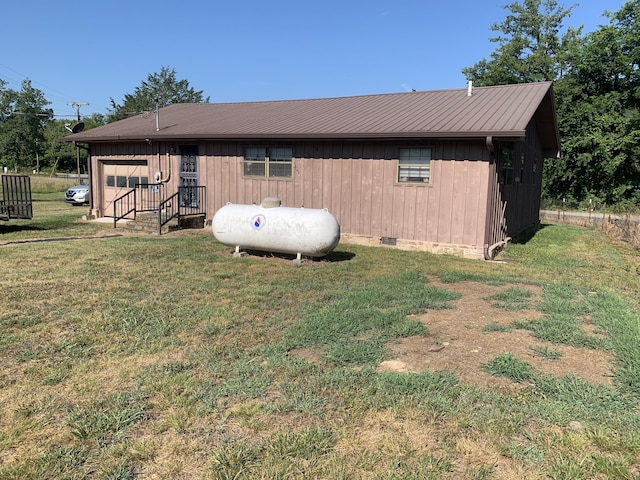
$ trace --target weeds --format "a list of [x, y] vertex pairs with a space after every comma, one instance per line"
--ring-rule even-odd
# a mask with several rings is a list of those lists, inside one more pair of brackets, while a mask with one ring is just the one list
[[508, 332], [513, 330], [513, 327], [502, 324], [496, 322], [492, 322], [488, 324], [487, 324], [482, 327], [482, 331], [485, 333], [494, 332]]
[[132, 393], [118, 394], [109, 397], [102, 401], [94, 402], [87, 406], [74, 408], [67, 418], [67, 425], [74, 436], [80, 439], [87, 439], [105, 442], [120, 435], [129, 427], [144, 418], [145, 407], [144, 402], [139, 393], [133, 392]]
[[552, 349], [545, 345], [546, 346], [533, 346], [529, 348], [533, 351], [533, 355], [551, 360], [559, 360], [562, 356], [562, 352], [556, 349]]
[[[341, 245], [331, 261], [311, 263], [295, 269], [279, 258], [230, 258], [228, 250], [206, 235], [74, 240], [69, 242], [5, 244], [22, 239], [90, 236], [111, 226], [76, 221], [82, 212], [61, 203], [60, 194], [42, 192], [33, 221], [2, 228], [3, 269], [0, 284], [6, 301], [0, 304], [0, 405], [4, 414], [0, 420], [0, 479], [136, 478], [412, 478], [491, 478], [496, 475], [566, 478], [635, 478], [640, 448], [638, 318], [634, 297], [640, 283], [623, 265], [623, 256], [594, 232], [547, 226], [525, 244], [509, 245], [505, 254], [515, 261], [499, 264], [385, 249]], [[488, 324], [484, 332], [527, 328], [548, 342], [530, 352], [551, 360], [561, 344], [605, 349], [614, 355], [616, 389], [571, 377], [551, 378], [509, 353], [486, 361], [487, 371], [519, 383], [518, 389], [502, 391], [460, 383], [454, 371], [433, 371], [428, 365], [419, 373], [378, 372], [375, 367], [399, 338], [429, 334], [418, 316], [435, 308], [451, 308], [458, 296], [429, 284], [429, 277], [449, 281], [478, 281], [494, 285], [541, 285], [543, 290], [541, 303], [510, 287], [509, 298], [496, 300], [539, 308], [543, 318], [508, 325]], [[317, 353], [317, 361], [307, 361], [291, 353], [293, 347]], [[570, 430], [570, 422], [580, 422], [582, 431]], [[458, 449], [465, 441], [470, 450], [464, 456]], [[492, 463], [499, 454], [505, 455], [498, 468]]]
[[533, 293], [529, 290], [526, 290], [515, 287], [511, 287], [487, 298], [495, 308], [498, 308], [511, 311], [516, 311], [530, 308], [530, 299]]
[[482, 365], [484, 370], [493, 375], [507, 378], [514, 382], [519, 383], [529, 380], [533, 377], [533, 370], [530, 364], [519, 360], [512, 353], [504, 353], [498, 355], [488, 362]]

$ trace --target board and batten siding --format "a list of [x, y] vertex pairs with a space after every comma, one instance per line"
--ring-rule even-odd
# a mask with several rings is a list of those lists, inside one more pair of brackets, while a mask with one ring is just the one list
[[[286, 207], [326, 208], [338, 219], [343, 237], [369, 244], [379, 244], [383, 237], [397, 240], [399, 245], [419, 249], [460, 254], [463, 248], [471, 248], [474, 257], [480, 256], [486, 237], [489, 172], [489, 153], [483, 141], [436, 141], [419, 144], [408, 142], [343, 141], [247, 142], [235, 141], [184, 142], [185, 145], [198, 145], [199, 184], [206, 186], [208, 220], [227, 203], [246, 204], [260, 204], [265, 197], [278, 197]], [[102, 160], [147, 161], [150, 182], [155, 171], [161, 171], [168, 180], [167, 191], [176, 191], [179, 183], [180, 142], [157, 142], [151, 143], [95, 144], [92, 148], [92, 164], [97, 167]], [[248, 177], [243, 174], [244, 147], [255, 146], [290, 146], [293, 152], [292, 178], [272, 178]], [[431, 180], [429, 184], [401, 183], [397, 181], [399, 148], [432, 147]], [[92, 187], [100, 204], [104, 179], [97, 170], [92, 177]], [[112, 205], [99, 205], [105, 215], [110, 215]]]
[[200, 145], [200, 168], [202, 183], [207, 185], [208, 218], [227, 203], [258, 204], [266, 197], [276, 196], [288, 207], [325, 208], [335, 216], [340, 224], [342, 233], [350, 236], [371, 237], [379, 243], [380, 237], [442, 245], [471, 246], [482, 249], [485, 233], [488, 172], [488, 152], [482, 142], [434, 142], [423, 145], [432, 147], [431, 183], [427, 184], [397, 183], [398, 167], [398, 149], [417, 145], [386, 142], [299, 142], [287, 144], [293, 148], [293, 177], [284, 179], [244, 177], [242, 163], [244, 147], [251, 144], [238, 142], [208, 143]]

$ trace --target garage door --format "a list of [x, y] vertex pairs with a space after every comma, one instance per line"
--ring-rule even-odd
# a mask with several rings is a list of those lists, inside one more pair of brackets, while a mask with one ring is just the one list
[[117, 198], [135, 187], [136, 184], [145, 184], [149, 183], [149, 175], [147, 161], [145, 160], [132, 161], [120, 160], [101, 161], [102, 179], [102, 210], [105, 216], [113, 216], [113, 201]]

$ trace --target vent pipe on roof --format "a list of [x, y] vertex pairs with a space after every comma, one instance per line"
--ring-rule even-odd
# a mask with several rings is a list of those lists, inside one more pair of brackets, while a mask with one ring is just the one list
[[155, 115], [156, 127], [156, 131], [159, 131], [160, 126], [159, 125], [159, 110], [158, 99], [156, 99], [155, 102]]
[[468, 81], [468, 89], [467, 96], [472, 96], [473, 92], [473, 81]]

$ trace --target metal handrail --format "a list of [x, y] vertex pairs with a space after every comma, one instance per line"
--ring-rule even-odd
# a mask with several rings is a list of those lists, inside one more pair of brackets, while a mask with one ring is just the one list
[[114, 200], [114, 229], [118, 220], [126, 218], [132, 214], [134, 220], [138, 212], [153, 212], [158, 214], [158, 222], [159, 234], [163, 233], [161, 228], [174, 218], [178, 218], [178, 228], [180, 228], [180, 219], [185, 216], [206, 214], [206, 187], [202, 186], [194, 187], [190, 186], [184, 187], [178, 187], [178, 191], [165, 199], [165, 184], [136, 184], [134, 188]]
[[165, 197], [165, 184], [148, 184], [136, 184], [135, 189], [137, 193], [138, 202], [136, 206], [138, 212], [148, 212], [146, 211], [154, 212], [159, 211], [160, 205]]
[[159, 203], [158, 228], [158, 233], [161, 234], [162, 232], [162, 227], [174, 218], [178, 217], [178, 226], [180, 222], [179, 218], [180, 212], [179, 208], [174, 207], [178, 204], [178, 191], [166, 199]]
[[113, 203], [114, 207], [114, 229], [116, 226], [117, 221], [126, 218], [133, 213], [133, 219], [135, 219], [138, 212], [153, 211], [157, 211], [164, 195], [164, 184], [150, 184], [145, 183], [141, 184], [137, 184], [130, 190], [121, 196], [116, 198]]
[[[113, 217], [114, 221], [114, 228], [116, 228], [117, 221], [125, 218], [132, 213], [135, 220], [136, 212], [136, 189], [134, 188], [121, 196], [114, 199], [113, 203], [114, 213]], [[119, 207], [122, 212], [119, 216], [118, 213]]]
[[161, 228], [174, 218], [178, 219], [178, 228], [180, 228], [181, 222], [181, 218], [190, 215], [199, 215], [206, 214], [206, 187], [202, 186], [180, 186], [178, 191], [160, 203], [158, 207], [159, 219], [159, 234], [163, 233]]

